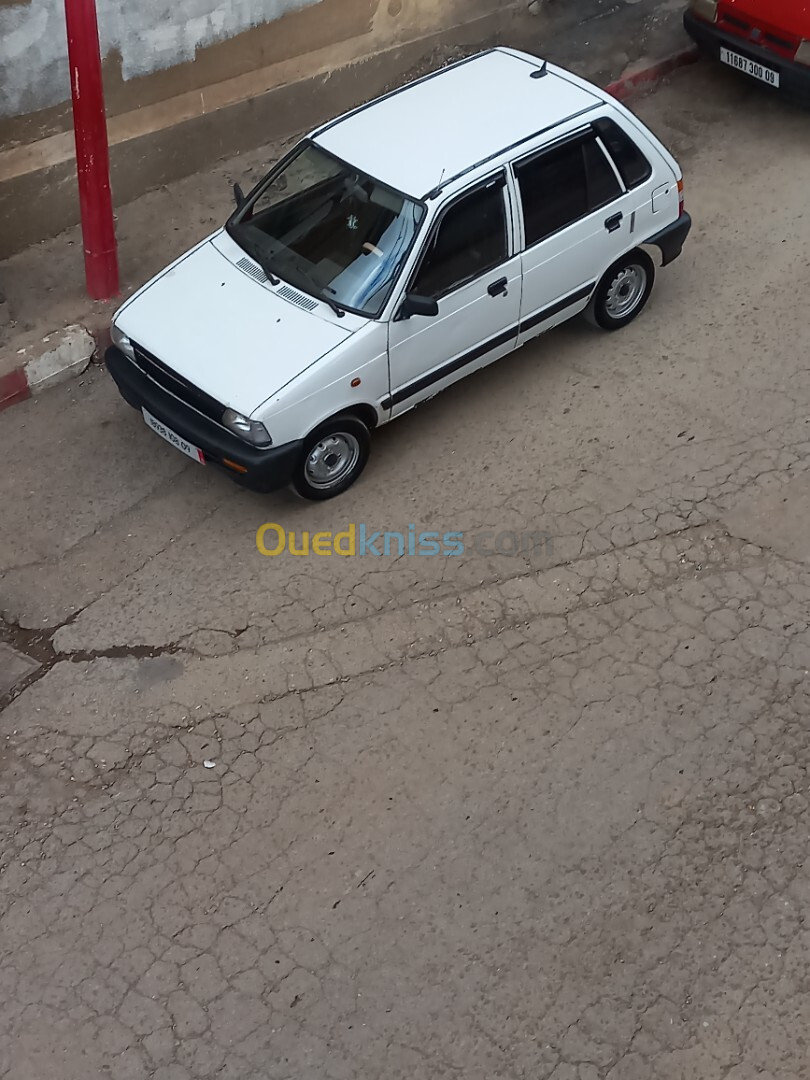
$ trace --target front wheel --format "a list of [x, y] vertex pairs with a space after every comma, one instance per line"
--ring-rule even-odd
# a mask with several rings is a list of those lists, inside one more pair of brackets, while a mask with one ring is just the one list
[[370, 445], [370, 433], [368, 427], [354, 415], [342, 415], [328, 422], [311, 435], [307, 441], [293, 477], [293, 486], [299, 495], [308, 500], [321, 501], [335, 497], [348, 489], [361, 474], [368, 460]]
[[635, 250], [616, 262], [606, 273], [597, 287], [587, 313], [591, 321], [603, 329], [611, 331], [620, 329], [632, 322], [641, 312], [649, 299], [655, 279], [655, 267], [651, 258], [642, 250]]

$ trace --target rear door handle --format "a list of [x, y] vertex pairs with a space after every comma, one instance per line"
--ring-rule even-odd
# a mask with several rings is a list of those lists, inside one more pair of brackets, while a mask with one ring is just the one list
[[505, 294], [508, 286], [508, 277], [504, 277], [493, 283], [490, 284], [487, 291], [491, 297], [495, 297], [501, 294]]
[[623, 218], [623, 214], [619, 212], [605, 221], [605, 227], [610, 234], [620, 229]]

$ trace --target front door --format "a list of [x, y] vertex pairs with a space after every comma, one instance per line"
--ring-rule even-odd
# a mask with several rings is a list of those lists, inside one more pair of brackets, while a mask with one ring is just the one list
[[394, 416], [429, 398], [464, 376], [510, 352], [516, 345], [521, 292], [521, 259], [514, 252], [505, 175], [502, 171], [453, 200], [435, 222], [421, 259], [407, 292], [438, 301], [438, 316], [397, 318], [390, 324], [389, 351], [391, 396], [388, 403]]
[[565, 320], [586, 306], [594, 287], [611, 264], [632, 246], [632, 197], [627, 194], [618, 173], [592, 128], [516, 163], [514, 169], [524, 222], [523, 283], [520, 343]]

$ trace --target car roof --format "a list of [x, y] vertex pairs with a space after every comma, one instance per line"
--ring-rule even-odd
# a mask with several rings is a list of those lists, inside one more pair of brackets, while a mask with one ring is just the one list
[[604, 103], [595, 87], [530, 55], [498, 47], [449, 66], [359, 108], [318, 129], [310, 136], [318, 145], [376, 179], [418, 200], [525, 140]]

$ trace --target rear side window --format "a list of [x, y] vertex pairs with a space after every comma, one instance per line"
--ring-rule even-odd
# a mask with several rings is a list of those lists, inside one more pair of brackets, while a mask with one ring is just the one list
[[527, 248], [619, 197], [622, 190], [614, 172], [593, 135], [569, 141], [560, 146], [517, 164], [515, 170], [523, 208]]
[[602, 139], [616, 166], [626, 187], [632, 189], [650, 178], [653, 170], [648, 160], [626, 132], [621, 129], [618, 124], [607, 118], [600, 118], [593, 123], [594, 128]]

